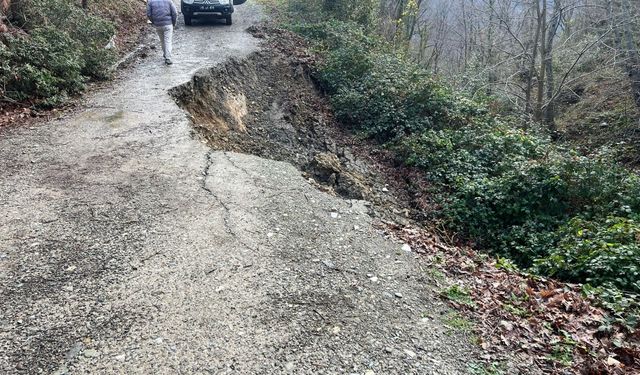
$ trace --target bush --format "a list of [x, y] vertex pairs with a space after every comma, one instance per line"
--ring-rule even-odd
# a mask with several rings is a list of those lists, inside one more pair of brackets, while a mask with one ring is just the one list
[[640, 183], [636, 176], [601, 157], [592, 158], [580, 157], [556, 148], [545, 139], [525, 134], [518, 130], [501, 129], [499, 124], [489, 128], [471, 127], [461, 130], [428, 131], [404, 141], [400, 150], [406, 163], [423, 169], [435, 184], [435, 198], [452, 227], [484, 247], [515, 260], [520, 266], [530, 267], [538, 257], [547, 257], [566, 234], [560, 228], [576, 215], [597, 219], [612, 215], [624, 216], [640, 210]]
[[578, 217], [572, 219], [560, 229], [560, 240], [548, 256], [536, 262], [536, 270], [545, 274], [568, 280], [580, 282], [587, 282], [594, 285], [613, 285], [624, 290], [640, 293], [640, 225], [638, 218], [634, 219], [622, 217], [611, 216], [603, 220], [593, 221]]
[[115, 51], [103, 49], [116, 30], [110, 22], [86, 13], [72, 3], [62, 0], [24, 0], [16, 3], [12, 22], [22, 27], [29, 35], [7, 36], [0, 43], [0, 54], [3, 63], [0, 67], [0, 82], [4, 88], [4, 95], [15, 100], [36, 99], [40, 105], [47, 106], [58, 104], [68, 96], [75, 94], [82, 90], [84, 81], [89, 78], [103, 79], [108, 77], [108, 69], [116, 59]]
[[391, 141], [430, 128], [440, 128], [446, 125], [463, 124], [469, 116], [480, 115], [484, 110], [470, 101], [459, 100], [447, 88], [431, 78], [423, 69], [405, 59], [402, 55], [391, 53], [392, 47], [386, 43], [369, 36], [364, 29], [356, 25], [334, 21], [308, 27], [298, 27], [296, 31], [320, 42], [320, 48], [326, 51], [326, 58], [319, 72], [318, 79], [331, 98], [337, 117], [341, 122], [383, 142]]
[[80, 73], [81, 69], [81, 58], [76, 53], [78, 44], [66, 34], [50, 27], [33, 30], [29, 38], [9, 38], [7, 44], [11, 54], [8, 60], [13, 69], [9, 75], [2, 75], [7, 78], [7, 82], [3, 82], [7, 88], [7, 95], [18, 100], [23, 100], [32, 97], [37, 97], [55, 101], [64, 99], [67, 94], [74, 94], [82, 89], [84, 78]]

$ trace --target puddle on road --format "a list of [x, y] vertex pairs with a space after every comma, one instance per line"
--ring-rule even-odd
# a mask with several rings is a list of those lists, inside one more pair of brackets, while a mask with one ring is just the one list
[[125, 112], [122, 110], [120, 110], [115, 113], [108, 116], [104, 117], [104, 121], [105, 121], [112, 127], [117, 127], [121, 125], [122, 125], [123, 121], [125, 118]]
[[93, 109], [84, 111], [76, 115], [70, 120], [71, 126], [86, 126], [90, 124], [95, 124], [99, 126], [107, 126], [112, 129], [119, 129], [124, 127], [127, 125], [136, 125], [145, 119], [144, 114], [134, 111], [128, 111], [124, 109], [120, 109], [111, 107], [98, 107]]

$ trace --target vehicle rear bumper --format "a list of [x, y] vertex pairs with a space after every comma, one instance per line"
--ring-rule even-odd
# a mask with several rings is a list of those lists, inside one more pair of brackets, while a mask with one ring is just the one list
[[195, 15], [217, 15], [226, 16], [231, 14], [235, 11], [231, 5], [216, 5], [198, 4], [194, 4], [190, 5], [182, 4], [181, 8], [182, 14]]

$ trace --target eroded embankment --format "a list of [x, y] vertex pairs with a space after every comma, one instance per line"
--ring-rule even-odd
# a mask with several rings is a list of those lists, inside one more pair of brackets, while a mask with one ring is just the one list
[[232, 60], [221, 66], [199, 71], [190, 82], [173, 89], [171, 93], [181, 107], [187, 111], [197, 132], [215, 149], [247, 153], [266, 158], [289, 162], [300, 169], [319, 184], [322, 189], [331, 190], [346, 198], [367, 200], [376, 202], [390, 200], [384, 182], [366, 162], [355, 157], [346, 144], [349, 136], [343, 133], [334, 125], [327, 105], [318, 92], [305, 65], [277, 53], [267, 52], [257, 52], [242, 60]]

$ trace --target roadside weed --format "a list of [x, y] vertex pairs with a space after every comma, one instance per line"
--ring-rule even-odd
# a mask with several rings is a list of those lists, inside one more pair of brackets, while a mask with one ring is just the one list
[[453, 285], [442, 292], [442, 295], [448, 299], [453, 302], [473, 308], [475, 307], [475, 304], [471, 297], [468, 289], [464, 287], [457, 285]]

